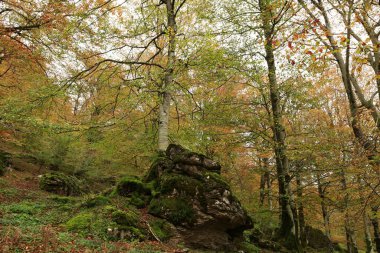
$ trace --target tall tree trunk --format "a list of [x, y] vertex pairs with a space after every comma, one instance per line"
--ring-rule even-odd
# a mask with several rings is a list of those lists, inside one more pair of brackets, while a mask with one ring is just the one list
[[177, 29], [175, 17], [174, 0], [166, 0], [162, 2], [164, 2], [166, 6], [167, 16], [167, 35], [169, 40], [168, 45], [167, 66], [165, 70], [165, 73], [162, 87], [161, 88], [159, 114], [158, 141], [158, 147], [159, 151], [165, 151], [169, 143], [169, 119], [170, 105], [171, 99], [170, 88], [173, 82], [174, 68], [175, 61], [176, 37]]
[[380, 252], [380, 234], [378, 218], [377, 215], [379, 206], [372, 206], [371, 208], [371, 212], [372, 212], [370, 217], [371, 221], [374, 231], [374, 240], [376, 245], [376, 249], [378, 253]]
[[351, 221], [349, 213], [349, 195], [347, 191], [347, 184], [346, 177], [345, 173], [343, 169], [341, 169], [340, 173], [342, 189], [344, 193], [344, 198], [343, 202], [344, 208], [344, 225], [346, 236], [346, 240], [348, 253], [358, 253], [358, 249], [355, 236], [355, 233], [352, 227]]
[[268, 158], [264, 158], [262, 159], [261, 160], [262, 164], [261, 169], [262, 167], [262, 172], [260, 178], [260, 206], [263, 206], [265, 201], [265, 198], [267, 198], [268, 205], [268, 209], [271, 209], [270, 190], [271, 185], [270, 180], [269, 161], [269, 159]]
[[162, 92], [161, 96], [160, 97], [159, 118], [158, 140], [159, 150], [160, 151], [165, 151], [169, 144], [169, 128], [168, 130], [169, 124], [169, 112], [170, 108], [171, 96], [169, 92]]
[[368, 213], [366, 212], [363, 213], [363, 218], [364, 226], [366, 249], [366, 253], [374, 253], [374, 247], [371, 236], [370, 221], [368, 217]]
[[290, 181], [288, 159], [286, 155], [285, 134], [285, 130], [281, 123], [282, 115], [280, 103], [279, 88], [277, 81], [273, 42], [274, 29], [272, 29], [271, 17], [272, 17], [271, 8], [271, 0], [259, 0], [259, 5], [263, 30], [265, 37], [265, 58], [268, 68], [268, 74], [270, 93], [270, 97], [272, 113], [272, 126], [274, 146], [277, 173], [279, 189], [280, 223], [279, 236], [286, 239], [288, 246], [298, 249], [299, 245], [295, 233], [295, 225], [291, 203], [291, 198]]
[[318, 193], [321, 200], [321, 207], [323, 219], [324, 226], [325, 230], [325, 234], [328, 238], [330, 242], [329, 245], [329, 252], [333, 253], [333, 246], [331, 240], [330, 218], [328, 211], [328, 209], [326, 203], [325, 189], [321, 181], [321, 177], [319, 173], [317, 173], [317, 183]]
[[371, 226], [370, 221], [368, 215], [368, 213], [366, 209], [366, 205], [365, 200], [363, 196], [364, 195], [363, 188], [363, 184], [362, 179], [359, 175], [358, 179], [359, 191], [359, 197], [361, 205], [364, 207], [363, 214], [364, 233], [365, 237], [366, 249], [366, 253], [374, 253], [374, 247], [371, 236]]
[[303, 199], [302, 201], [303, 196], [302, 181], [299, 170], [301, 169], [298, 166], [297, 169], [296, 175], [297, 193], [297, 202], [298, 210], [297, 208], [298, 216], [298, 222], [299, 230], [298, 228], [299, 234], [299, 239], [302, 246], [303, 247], [305, 247], [307, 242], [306, 243], [305, 230], [305, 220], [303, 204]]

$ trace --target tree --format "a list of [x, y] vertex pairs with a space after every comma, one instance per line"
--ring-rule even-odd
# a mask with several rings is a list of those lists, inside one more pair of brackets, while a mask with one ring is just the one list
[[[378, 174], [378, 162], [377, 158], [378, 154], [376, 139], [368, 135], [362, 126], [366, 123], [362, 121], [360, 116], [361, 112], [360, 108], [364, 107], [369, 111], [375, 128], [380, 129], [379, 109], [374, 100], [375, 96], [379, 93], [379, 81], [378, 77], [379, 69], [379, 40], [380, 32], [376, 30], [380, 24], [371, 20], [375, 12], [379, 10], [379, 4], [372, 1], [329, 1], [327, 4], [322, 1], [313, 1], [309, 4], [302, 0], [298, 0], [300, 4], [309, 16], [312, 21], [312, 29], [315, 35], [332, 55], [336, 61], [341, 74], [342, 82], [345, 89], [350, 111], [350, 125], [356, 139], [362, 146], [366, 150], [368, 159], [373, 162]], [[368, 82], [375, 84], [374, 92], [368, 100], [358, 80], [362, 79], [362, 67], [367, 64], [372, 68], [374, 77]], [[345, 31], [337, 34], [334, 30], [331, 19], [334, 11], [339, 17], [335, 22], [341, 22], [345, 27]], [[377, 250], [380, 250], [380, 243], [376, 243]], [[371, 42], [371, 46], [367, 47], [367, 42]], [[363, 34], [367, 39], [362, 39]], [[353, 46], [358, 49], [353, 51]], [[373, 229], [378, 232], [378, 227]], [[375, 239], [380, 236], [375, 234]], [[314, 11], [309, 7], [314, 7]], [[340, 40], [336, 39], [340, 35]], [[369, 75], [368, 70], [365, 75]]]

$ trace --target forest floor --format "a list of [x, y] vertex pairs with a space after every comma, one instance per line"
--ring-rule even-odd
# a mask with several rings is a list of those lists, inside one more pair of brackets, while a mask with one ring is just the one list
[[[157, 241], [131, 242], [110, 241], [97, 237], [93, 237], [86, 234], [69, 232], [63, 225], [70, 219], [72, 215], [81, 211], [81, 203], [87, 197], [70, 197], [70, 201], [57, 195], [52, 194], [39, 190], [39, 183], [38, 176], [47, 170], [34, 163], [33, 159], [23, 155], [14, 146], [1, 142], [1, 150], [10, 153], [19, 158], [12, 158], [12, 168], [2, 177], [0, 177], [0, 252], [29, 252], [33, 253], [44, 252], [79, 252], [129, 252], [133, 253], [142, 252], [184, 252], [181, 249], [163, 244]], [[143, 219], [143, 215], [139, 218]]]
[[[66, 252], [88, 253], [103, 252], [157, 253], [161, 252], [176, 253], [186, 252], [193, 253], [207, 253], [202, 251], [187, 250], [184, 246], [160, 242], [151, 237], [144, 240], [134, 240], [130, 241], [122, 240], [111, 241], [105, 236], [89, 232], [85, 233], [68, 231], [66, 224], [74, 215], [80, 214], [87, 208], [82, 205], [91, 197], [87, 195], [78, 197], [63, 197], [43, 191], [39, 189], [39, 175], [48, 172], [46, 168], [40, 165], [32, 158], [21, 152], [18, 147], [0, 140], [0, 151], [12, 154], [12, 166], [4, 176], [0, 177], [0, 253], [16, 252], [45, 253], [49, 252], [53, 253]], [[139, 223], [147, 223], [149, 219], [146, 214], [146, 210], [139, 210]], [[251, 253], [255, 252], [272, 253], [272, 251], [256, 248]], [[121, 199], [116, 205], [125, 206]], [[97, 209], [89, 209], [88, 212], [97, 212]]]

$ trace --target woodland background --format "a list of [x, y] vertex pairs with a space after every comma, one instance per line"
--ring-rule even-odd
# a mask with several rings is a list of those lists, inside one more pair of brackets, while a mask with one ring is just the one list
[[125, 174], [143, 176], [159, 150], [164, 150], [169, 142], [177, 143], [217, 160], [222, 164], [223, 174], [261, 231], [272, 231], [279, 227], [285, 237], [292, 233], [302, 245], [302, 234], [306, 225], [321, 229], [329, 238], [347, 245], [348, 251], [380, 252], [379, 224], [380, 182], [379, 130], [380, 126], [380, 2], [371, 0], [329, 0], [325, 1], [245, 0], [215, 1], [181, 0], [112, 0], [48, 1], [2, 0], [0, 4], [0, 130], [2, 144], [14, 143], [43, 167], [61, 171], [99, 183], [112, 182]]

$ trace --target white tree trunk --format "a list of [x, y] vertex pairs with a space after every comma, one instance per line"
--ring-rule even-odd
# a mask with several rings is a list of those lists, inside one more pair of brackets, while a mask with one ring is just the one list
[[163, 1], [166, 5], [167, 15], [167, 22], [168, 48], [168, 52], [167, 59], [168, 61], [163, 82], [162, 91], [160, 95], [159, 119], [158, 138], [158, 147], [159, 151], [165, 151], [169, 144], [169, 119], [171, 96], [170, 91], [174, 78], [175, 53], [176, 43], [176, 34], [177, 30], [175, 16], [174, 4], [174, 0], [167, 0]]
[[169, 124], [169, 114], [171, 97], [169, 92], [163, 92], [160, 103], [159, 112], [159, 120], [158, 137], [158, 141], [159, 151], [165, 151], [169, 144], [169, 138], [168, 133], [169, 135], [169, 128], [168, 130]]

